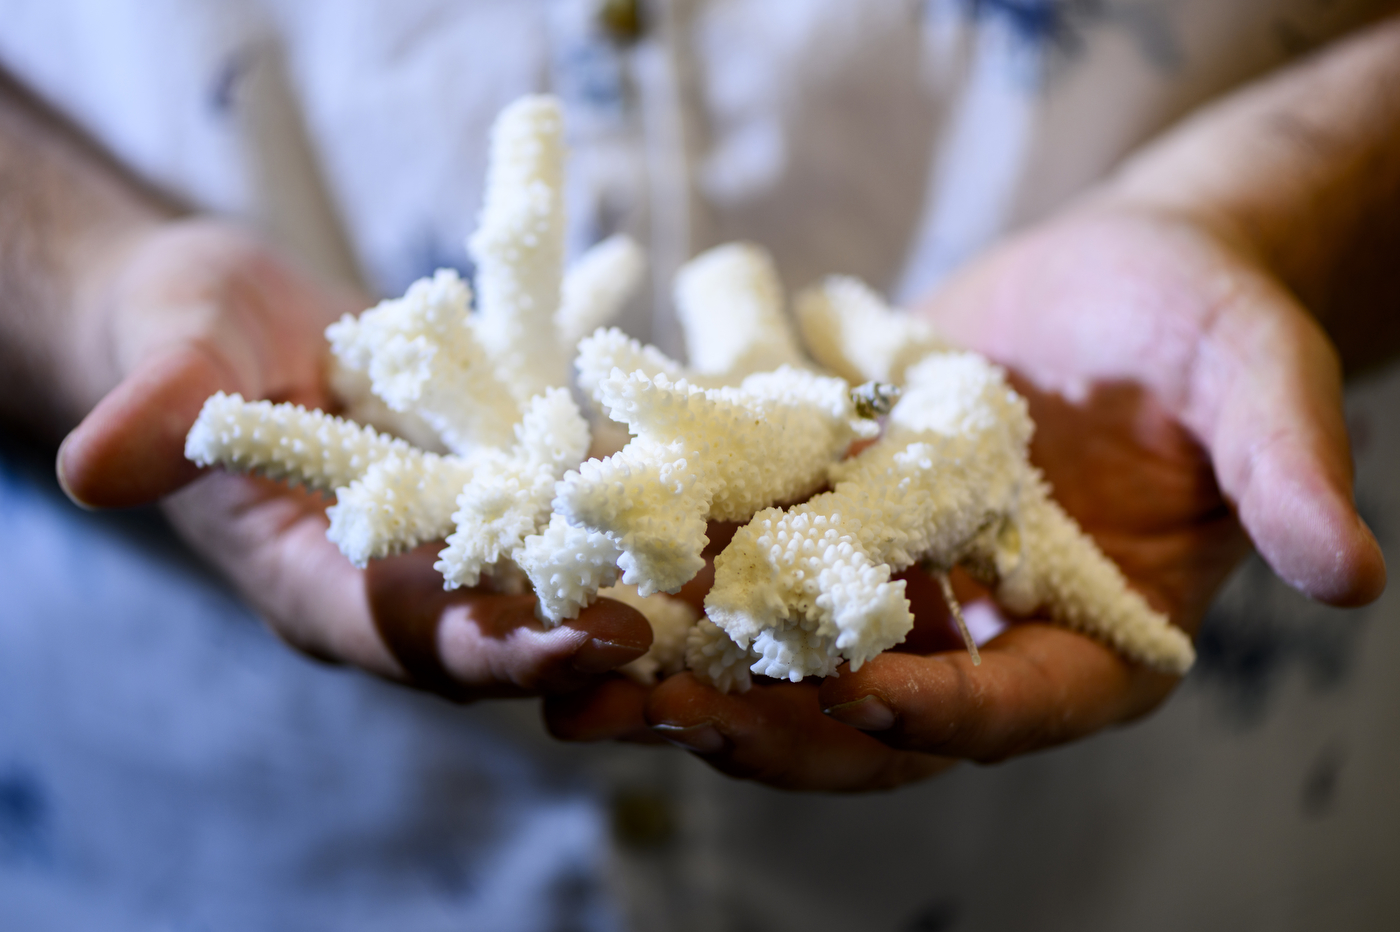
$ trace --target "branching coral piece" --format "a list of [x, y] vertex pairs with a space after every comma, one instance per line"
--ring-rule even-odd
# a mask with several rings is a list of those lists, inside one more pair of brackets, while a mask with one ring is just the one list
[[477, 268], [481, 339], [497, 364], [500, 377], [521, 404], [552, 386], [567, 385], [567, 351], [556, 341], [541, 337], [554, 332], [554, 321], [561, 299], [564, 230], [563, 175], [564, 156], [562, 114], [554, 97], [528, 96], [513, 103], [500, 113], [493, 128], [491, 153], [480, 225], [468, 244]]
[[1000, 370], [973, 354], [949, 353], [931, 357], [909, 372], [909, 387], [892, 414], [887, 435], [853, 459], [831, 468], [836, 488], [786, 512], [771, 508], [756, 515], [716, 560], [716, 581], [706, 601], [707, 616], [753, 659], [753, 672], [798, 679], [810, 675], [830, 675], [844, 659], [855, 668], [903, 639], [914, 623], [901, 583], [889, 575], [918, 561], [942, 571], [965, 562], [1001, 581], [1000, 595], [1019, 611], [1045, 610], [1056, 621], [1104, 638], [1132, 658], [1161, 669], [1182, 673], [1194, 659], [1188, 638], [1129, 589], [1121, 573], [1051, 500], [1046, 485], [1025, 458], [1032, 427], [1023, 401], [1008, 388]]
[[[687, 665], [723, 690], [748, 688], [753, 673], [794, 679], [832, 673], [845, 660], [855, 667], [902, 640], [914, 622], [897, 571], [918, 562], [942, 578], [957, 564], [988, 581], [1012, 612], [1042, 612], [1156, 668], [1181, 673], [1192, 661], [1190, 641], [1129, 588], [1122, 574], [1049, 496], [1047, 484], [1026, 459], [1032, 423], [999, 369], [973, 354], [945, 352], [933, 328], [892, 310], [854, 279], [830, 278], [798, 299], [802, 329], [815, 357], [841, 378], [809, 371], [784, 313], [782, 289], [769, 255], [749, 243], [725, 245], [697, 257], [678, 274], [675, 299], [690, 351], [689, 368], [613, 329], [600, 329], [579, 343], [578, 385], [599, 403], [620, 436], [611, 456], [584, 462], [591, 435], [568, 390], [567, 354], [580, 336], [616, 315], [641, 278], [641, 251], [625, 237], [605, 241], [563, 276], [562, 125], [556, 101], [530, 96], [506, 108], [495, 125], [482, 221], [469, 246], [477, 265], [478, 313], [471, 314], [471, 289], [450, 269], [414, 284], [405, 296], [334, 324], [327, 332], [357, 410], [392, 416], [408, 429], [430, 428], [451, 452], [445, 456], [317, 411], [217, 394], [209, 399], [187, 439], [186, 455], [197, 463], [257, 471], [337, 495], [327, 534], [356, 565], [446, 536], [437, 566], [450, 586], [529, 579], [547, 625], [572, 617], [602, 594], [638, 607], [654, 626], [654, 648], [626, 671], [647, 682]], [[748, 521], [718, 558], [705, 619], [668, 597], [702, 568], [707, 520]], [[856, 439], [874, 439], [887, 413], [887, 432], [853, 459], [841, 460]]]
[[800, 500], [825, 483], [827, 466], [841, 456], [854, 438], [871, 435], [876, 425], [858, 418], [845, 381], [787, 368], [748, 377], [738, 388], [704, 389], [645, 370], [649, 363], [673, 372], [676, 364], [620, 341], [615, 332], [603, 331], [581, 344], [581, 359], [628, 352], [640, 365], [629, 374], [619, 366], [597, 381], [595, 397], [614, 420], [626, 423], [635, 437], [620, 452], [601, 461], [588, 461], [562, 481], [554, 507], [573, 524], [606, 533], [623, 553], [619, 561], [626, 583], [637, 585], [644, 596], [656, 591], [674, 591], [700, 571], [706, 520], [744, 520], [773, 501]]
[[784, 310], [782, 287], [767, 251], [748, 243], [733, 243], [713, 248], [687, 263], [677, 274], [675, 285], [675, 306], [685, 334], [690, 365], [703, 376], [722, 377], [732, 385], [747, 375], [784, 366], [807, 367]]
[[369, 561], [409, 550], [421, 543], [443, 538], [455, 527], [452, 518], [458, 494], [472, 478], [474, 465], [471, 457], [443, 456], [412, 450], [391, 455], [373, 464], [359, 480], [336, 490], [337, 502], [326, 511], [330, 522], [327, 534], [353, 564], [362, 568]]
[[902, 383], [907, 368], [930, 354], [947, 348], [930, 323], [889, 307], [879, 295], [858, 279], [842, 276], [832, 276], [799, 294], [796, 300], [796, 314], [804, 343], [815, 360], [854, 384], [870, 380], [898, 384]]
[[595, 601], [598, 591], [615, 583], [619, 574], [618, 561], [621, 553], [605, 533], [570, 525], [561, 514], [554, 513], [541, 533], [527, 537], [513, 558], [530, 579], [539, 601], [539, 614], [548, 627], [577, 616], [580, 610]]
[[645, 268], [645, 259], [641, 248], [628, 236], [619, 234], [602, 241], [589, 249], [568, 268], [563, 281], [562, 302], [555, 316], [555, 325], [562, 346], [571, 352], [581, 339], [612, 320], [636, 291]]
[[[617, 550], [603, 537], [561, 524], [558, 534], [548, 528], [555, 483], [589, 448], [589, 430], [568, 393], [565, 360], [576, 328], [612, 315], [635, 287], [643, 264], [638, 246], [621, 236], [587, 253], [568, 280], [569, 306], [560, 306], [562, 255], [562, 128], [558, 104], [550, 98], [526, 98], [506, 109], [495, 124], [487, 194], [479, 229], [470, 246], [478, 265], [480, 314], [470, 314], [471, 289], [450, 269], [415, 283], [403, 298], [383, 302], [357, 318], [348, 316], [327, 329], [343, 383], [362, 396], [364, 380], [380, 402], [359, 398], [361, 412], [387, 405], [401, 424], [427, 424], [455, 455], [438, 455], [319, 412], [219, 395], [211, 399], [188, 439], [188, 455], [198, 462], [260, 471], [337, 494], [327, 534], [356, 565], [450, 534], [439, 562], [449, 585], [476, 584], [482, 572], [519, 556], [543, 588], [555, 579], [556, 596], [542, 596], [547, 620], [571, 617], [617, 576]], [[575, 566], [580, 553], [593, 565]]]
[[1049, 495], [1049, 489], [1041, 482], [1020, 508], [1019, 535], [1025, 543], [1018, 566], [1002, 578], [995, 594], [1008, 609], [1023, 615], [1044, 611], [1056, 622], [1102, 640], [1127, 657], [1164, 672], [1183, 675], [1194, 662], [1194, 651], [1188, 636], [1149, 608], [1140, 595], [1128, 588], [1122, 573]]
[[589, 444], [588, 428], [566, 388], [553, 388], [532, 399], [517, 430], [517, 445], [509, 451], [483, 450], [473, 456], [474, 468], [470, 480], [457, 499], [458, 511], [451, 517], [458, 530], [447, 538], [447, 546], [436, 565], [450, 587], [476, 585], [483, 570], [512, 555], [532, 535], [548, 523], [555, 482], [583, 459]]
[[239, 395], [220, 392], [207, 399], [186, 440], [185, 457], [202, 466], [221, 465], [237, 471], [255, 471], [274, 479], [280, 479], [328, 493], [361, 477], [373, 464], [393, 455], [412, 455], [413, 449], [403, 441], [316, 410], [312, 412], [298, 405], [275, 405], [268, 401], [247, 402]]
[[244, 401], [240, 396], [218, 393], [207, 400], [186, 441], [186, 457], [202, 465], [220, 465], [240, 471], [254, 471], [337, 495], [337, 504], [327, 511], [332, 523], [327, 534], [355, 565], [363, 566], [368, 559], [395, 553], [443, 535], [451, 526], [452, 503], [472, 471], [468, 461], [424, 452], [398, 440], [335, 417], [296, 406]]
[[448, 452], [436, 431], [419, 416], [411, 412], [396, 412], [374, 393], [371, 380], [367, 373], [349, 368], [332, 354], [327, 369], [327, 383], [331, 394], [343, 404], [342, 418], [403, 439], [424, 450], [440, 453]]
[[673, 382], [683, 379], [689, 380], [690, 373], [682, 366], [651, 345], [644, 345], [615, 328], [599, 329], [579, 344], [575, 364], [579, 388], [597, 400], [599, 385], [616, 370], [625, 375], [639, 372], [648, 378], [663, 376]]
[[347, 315], [326, 330], [334, 353], [346, 367], [368, 373], [374, 393], [397, 412], [413, 412], [431, 425], [451, 451], [462, 454], [477, 446], [508, 446], [522, 411], [507, 385], [497, 377], [496, 369], [482, 345], [469, 314], [470, 289], [453, 270], [442, 269], [431, 278], [415, 281], [403, 298], [385, 301], [357, 318]]

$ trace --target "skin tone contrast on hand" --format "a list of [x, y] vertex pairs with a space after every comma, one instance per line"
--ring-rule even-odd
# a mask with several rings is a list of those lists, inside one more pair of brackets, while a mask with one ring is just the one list
[[[1219, 585], [1252, 544], [1284, 580], [1306, 594], [1339, 607], [1370, 603], [1385, 587], [1384, 557], [1352, 504], [1352, 466], [1341, 404], [1343, 372], [1389, 358], [1400, 343], [1400, 280], [1373, 259], [1400, 251], [1400, 102], [1376, 91], [1400, 82], [1400, 22], [1393, 21], [1210, 109], [1128, 163], [1122, 173], [1049, 222], [1008, 241], [959, 274], [923, 309], [955, 343], [977, 349], [1009, 368], [1038, 425], [1032, 453], [1063, 504], [1154, 606], [1193, 634]], [[1141, 716], [1161, 703], [1177, 681], [1133, 665], [1087, 638], [1031, 620], [1014, 623], [982, 648], [980, 667], [953, 645], [945, 611], [928, 581], [910, 577], [918, 624], [908, 644], [820, 683], [764, 683], [741, 695], [721, 695], [683, 673], [648, 691], [619, 680], [545, 703], [553, 733], [570, 740], [635, 739], [645, 725], [726, 773], [786, 788], [843, 791], [890, 787], [943, 769], [959, 758], [991, 762], [1062, 743]]]

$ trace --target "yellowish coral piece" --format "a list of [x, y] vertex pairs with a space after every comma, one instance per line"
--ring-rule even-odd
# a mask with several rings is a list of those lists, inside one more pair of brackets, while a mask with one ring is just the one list
[[870, 381], [903, 384], [906, 369], [931, 353], [949, 349], [930, 323], [892, 308], [869, 286], [857, 279], [845, 276], [832, 276], [800, 293], [795, 302], [796, 317], [806, 347], [816, 361], [854, 384]]
[[748, 374], [774, 370], [782, 366], [807, 368], [808, 362], [800, 350], [784, 308], [783, 290], [769, 253], [752, 243], [731, 243], [711, 249], [688, 262], [678, 272], [675, 283], [675, 305], [685, 336], [690, 367], [703, 376], [722, 377], [727, 384], [735, 384]]
[[571, 353], [580, 340], [613, 320], [640, 285], [645, 267], [644, 253], [634, 240], [624, 234], [617, 234], [591, 247], [567, 269], [563, 280], [562, 302], [555, 316], [555, 325], [561, 345]]

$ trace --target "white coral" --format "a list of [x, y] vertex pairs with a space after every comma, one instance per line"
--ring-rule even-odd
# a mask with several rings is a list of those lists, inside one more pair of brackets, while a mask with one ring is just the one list
[[624, 374], [640, 373], [649, 379], [664, 375], [670, 382], [685, 379], [693, 382], [690, 372], [653, 346], [642, 344], [616, 328], [600, 329], [579, 343], [575, 363], [577, 382], [580, 389], [598, 401], [599, 385], [616, 370]]
[[900, 582], [889, 575], [918, 561], [943, 570], [968, 560], [1001, 580], [1002, 593], [1020, 611], [1046, 610], [1054, 620], [1104, 638], [1132, 658], [1161, 669], [1182, 673], [1193, 661], [1189, 639], [1128, 588], [1120, 572], [1048, 497], [1048, 488], [1025, 457], [1032, 428], [1023, 401], [1007, 387], [1000, 370], [971, 353], [936, 354], [909, 372], [910, 387], [891, 415], [888, 434], [858, 456], [831, 469], [836, 488], [788, 511], [770, 509], [755, 516], [716, 560], [716, 580], [706, 601], [707, 615], [753, 658], [753, 672], [792, 678], [831, 674], [844, 659], [854, 667], [903, 640], [914, 623]]
[[362, 568], [369, 561], [409, 550], [422, 543], [442, 538], [454, 528], [452, 517], [458, 493], [471, 480], [474, 465], [469, 459], [411, 451], [391, 455], [373, 464], [360, 479], [336, 490], [337, 502], [326, 511], [331, 522], [326, 535], [353, 564]]
[[456, 526], [436, 565], [450, 587], [476, 585], [483, 570], [512, 555], [550, 521], [550, 503], [557, 480], [584, 458], [589, 442], [588, 428], [566, 388], [553, 388], [532, 399], [517, 432], [517, 445], [509, 451], [487, 450], [477, 455], [471, 479], [457, 499], [458, 511], [451, 517]]
[[710, 684], [722, 692], [746, 692], [752, 684], [749, 668], [753, 661], [747, 649], [741, 647], [713, 622], [707, 618], [702, 618], [688, 631], [685, 657], [687, 666], [702, 681]]
[[[738, 388], [702, 389], [662, 373], [649, 374], [641, 364], [629, 374], [618, 366], [597, 381], [595, 397], [614, 420], [625, 422], [634, 437], [621, 451], [603, 460], [586, 462], [562, 481], [554, 507], [573, 524], [606, 533], [620, 549], [624, 582], [637, 585], [645, 596], [656, 591], [674, 591], [700, 571], [707, 520], [744, 520], [773, 501], [799, 501], [825, 484], [826, 470], [858, 436], [868, 436], [875, 426], [857, 416], [845, 381], [787, 368], [749, 376]], [[631, 351], [606, 330], [581, 344], [581, 358], [589, 358], [604, 341], [615, 350]], [[677, 365], [659, 356], [633, 353], [634, 360], [671, 371]]]
[[751, 373], [778, 369], [781, 365], [803, 368], [809, 364], [800, 350], [783, 307], [783, 291], [769, 254], [751, 243], [733, 243], [714, 248], [689, 261], [679, 270], [675, 283], [675, 310], [684, 330], [690, 364], [702, 376], [717, 377], [732, 385]]
[[[641, 252], [625, 237], [603, 242], [563, 275], [562, 125], [556, 101], [530, 96], [508, 107], [496, 122], [482, 223], [469, 245], [477, 266], [478, 314], [470, 313], [471, 289], [451, 270], [418, 282], [405, 295], [327, 329], [353, 409], [420, 435], [420, 447], [321, 412], [218, 394], [209, 399], [187, 439], [186, 456], [201, 464], [256, 471], [336, 494], [328, 535], [355, 564], [447, 536], [438, 564], [449, 586], [529, 578], [546, 624], [572, 617], [603, 593], [640, 607], [654, 626], [654, 648], [627, 671], [644, 680], [686, 664], [721, 689], [746, 689], [752, 673], [796, 679], [862, 663], [903, 639], [913, 622], [902, 584], [890, 574], [919, 561], [941, 571], [960, 563], [994, 582], [1003, 605], [1093, 634], [1143, 663], [1180, 673], [1192, 662], [1190, 641], [1128, 588], [1122, 574], [1056, 504], [1026, 456], [1031, 427], [1023, 401], [1007, 387], [1002, 373], [978, 356], [941, 352], [937, 334], [925, 324], [891, 311], [875, 293], [852, 279], [832, 278], [798, 298], [798, 314], [810, 349], [821, 363], [852, 381], [909, 382], [883, 437], [853, 459], [841, 461], [853, 441], [879, 432], [868, 416], [893, 394], [889, 384], [865, 386], [858, 405], [847, 381], [809, 371], [784, 313], [782, 289], [768, 254], [747, 243], [718, 247], [688, 263], [676, 277], [676, 304], [690, 351], [689, 368], [615, 330], [600, 329], [579, 344], [578, 383], [614, 421], [594, 439], [617, 451], [583, 463], [591, 433], [567, 391], [567, 355], [578, 336], [616, 315], [641, 278]], [[706, 620], [656, 592], [677, 590], [703, 566], [707, 520], [748, 521], [717, 560]], [[787, 510], [773, 506], [806, 499], [831, 481], [835, 488]]]
[[482, 340], [496, 362], [502, 380], [521, 404], [549, 387], [567, 384], [567, 349], [545, 336], [554, 333], [554, 318], [560, 306], [565, 222], [563, 191], [563, 117], [557, 99], [545, 96], [527, 96], [507, 106], [494, 123], [484, 202], [478, 228], [468, 244], [475, 263]]
[[554, 323], [562, 346], [571, 351], [581, 339], [612, 320], [639, 287], [645, 267], [645, 257], [640, 247], [629, 237], [619, 234], [598, 243], [589, 249], [570, 266], [564, 278], [562, 289], [562, 301], [555, 315]]
[[527, 537], [512, 557], [530, 579], [539, 601], [538, 612], [547, 625], [555, 625], [566, 619], [576, 617], [581, 609], [595, 601], [599, 590], [613, 584], [619, 575], [617, 562], [621, 553], [605, 533], [572, 525], [555, 512], [542, 532]]
[[410, 455], [413, 449], [405, 442], [351, 422], [300, 406], [263, 401], [247, 402], [239, 395], [219, 392], [207, 399], [186, 440], [185, 457], [202, 466], [220, 465], [238, 471], [255, 471], [274, 479], [282, 479], [327, 493], [360, 478], [373, 464], [393, 454]]
[[865, 283], [847, 276], [832, 276], [800, 293], [795, 302], [797, 320], [806, 347], [816, 361], [854, 384], [872, 380], [902, 385], [906, 369], [931, 353], [949, 349], [930, 323], [893, 309]]
[[431, 278], [415, 281], [403, 298], [384, 301], [358, 317], [346, 316], [326, 330], [335, 356], [347, 367], [368, 373], [374, 393], [396, 412], [411, 412], [429, 423], [452, 452], [464, 453], [476, 446], [503, 446], [509, 444], [522, 410], [485, 351], [470, 314], [470, 289], [453, 270], [441, 269]]

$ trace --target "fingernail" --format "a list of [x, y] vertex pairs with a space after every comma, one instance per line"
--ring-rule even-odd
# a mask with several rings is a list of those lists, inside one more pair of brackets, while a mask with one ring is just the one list
[[71, 489], [67, 478], [64, 463], [66, 450], [72, 438], [72, 432], [63, 439], [56, 456], [55, 465], [56, 477], [62, 491], [71, 502], [81, 508], [91, 511], [92, 507], [78, 498]]
[[867, 731], [883, 731], [892, 727], [896, 719], [895, 713], [875, 696], [868, 695], [860, 699], [836, 705], [824, 710], [825, 714], [846, 725]]
[[654, 731], [667, 741], [680, 747], [703, 754], [711, 754], [719, 751], [725, 746], [725, 740], [722, 734], [712, 725], [683, 726], [670, 724], [658, 724], [651, 727]]
[[614, 670], [645, 653], [645, 649], [633, 644], [625, 644], [598, 638], [592, 638], [581, 646], [573, 655], [572, 666], [576, 671], [587, 674], [598, 674]]

